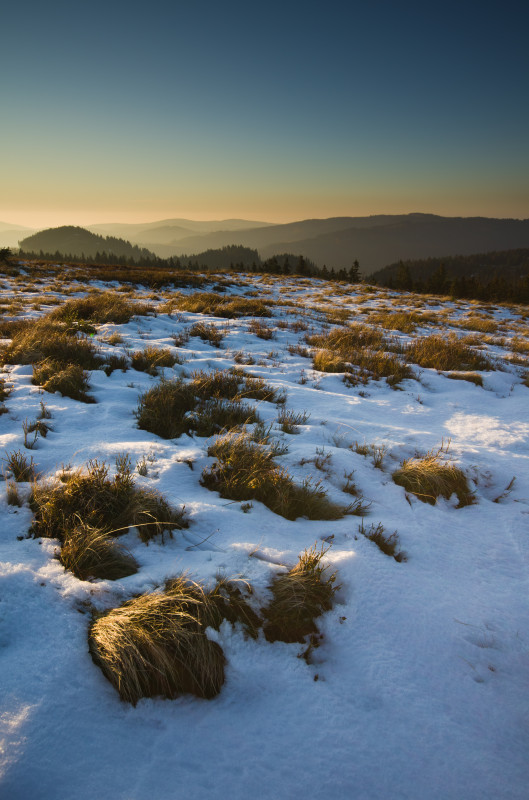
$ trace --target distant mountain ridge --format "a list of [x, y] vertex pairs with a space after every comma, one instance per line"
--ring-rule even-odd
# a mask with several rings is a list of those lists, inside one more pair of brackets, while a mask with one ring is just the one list
[[172, 225], [153, 224], [151, 231], [159, 231], [155, 237], [144, 228], [135, 232], [135, 243], [148, 248], [161, 257], [189, 255], [232, 245], [237, 245], [257, 250], [263, 260], [284, 252], [296, 252], [320, 266], [348, 269], [355, 259], [359, 260], [363, 275], [369, 275], [388, 264], [403, 259], [412, 259], [529, 247], [529, 220], [501, 219], [478, 217], [444, 217], [431, 214], [411, 213], [403, 215], [375, 215], [368, 217], [336, 217], [325, 219], [310, 219], [284, 224], [262, 224], [258, 227], [193, 233], [189, 235], [181, 229], [188, 225], [186, 220], [173, 221], [182, 223], [174, 239], [170, 241]]
[[[310, 219], [282, 224], [255, 222], [246, 220], [196, 221], [181, 219], [162, 220], [149, 223], [119, 224], [108, 223], [90, 227], [90, 235], [115, 238], [117, 233], [126, 236], [128, 248], [136, 248], [134, 258], [139, 258], [138, 252], [144, 251], [162, 258], [186, 256], [236, 246], [257, 250], [262, 260], [288, 252], [303, 257], [321, 267], [348, 270], [355, 259], [359, 261], [362, 274], [368, 276], [387, 265], [398, 261], [508, 250], [529, 247], [529, 219], [503, 219], [480, 217], [444, 217], [432, 214], [412, 213], [401, 215], [375, 215], [367, 217], [334, 217], [326, 219]], [[49, 249], [39, 244], [38, 250], [69, 252], [63, 244]], [[94, 251], [82, 250], [87, 256]], [[26, 239], [21, 244], [27, 249]], [[104, 246], [99, 242], [98, 251]], [[123, 249], [119, 255], [127, 255]]]
[[74, 226], [63, 226], [58, 228], [46, 229], [23, 239], [19, 243], [21, 250], [25, 252], [52, 254], [58, 253], [66, 257], [81, 258], [93, 258], [104, 253], [114, 257], [130, 259], [138, 262], [143, 258], [153, 258], [154, 254], [127, 241], [110, 236], [104, 237], [93, 233], [83, 228]]

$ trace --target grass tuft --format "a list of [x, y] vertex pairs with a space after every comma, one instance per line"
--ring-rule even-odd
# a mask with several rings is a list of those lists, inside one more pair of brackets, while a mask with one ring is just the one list
[[93, 659], [116, 689], [122, 699], [135, 705], [142, 697], [160, 696], [171, 699], [188, 692], [202, 698], [211, 698], [218, 694], [224, 682], [224, 655], [219, 645], [206, 637], [205, 628], [211, 615], [211, 602], [202, 587], [179, 578], [171, 580], [163, 592], [141, 595], [95, 619], [89, 631], [89, 649]]
[[200, 292], [187, 296], [183, 296], [178, 299], [178, 306], [180, 310], [196, 313], [208, 314], [223, 318], [237, 318], [243, 316], [264, 317], [269, 315], [269, 309], [262, 301], [254, 298], [226, 296], [212, 292]]
[[263, 613], [265, 617], [264, 633], [267, 640], [273, 642], [278, 640], [286, 642], [304, 642], [306, 637], [319, 632], [314, 620], [324, 612], [331, 609], [334, 595], [338, 587], [335, 586], [336, 573], [327, 574], [328, 566], [321, 565], [322, 560], [329, 548], [322, 547], [319, 551], [316, 545], [304, 551], [296, 565], [288, 573], [278, 576], [271, 587], [272, 600]]
[[195, 371], [192, 375], [192, 380], [187, 382], [182, 378], [161, 381], [140, 396], [136, 413], [138, 427], [165, 438], [176, 438], [189, 431], [194, 431], [201, 436], [209, 436], [223, 429], [245, 424], [259, 422], [259, 417], [254, 408], [241, 400], [249, 398], [264, 399], [279, 401], [278, 393], [261, 379], [253, 378], [238, 371], [225, 371], [218, 370], [211, 372]]
[[105, 531], [86, 523], [79, 522], [73, 527], [69, 527], [65, 530], [59, 558], [60, 562], [80, 580], [97, 579], [115, 580], [137, 573], [137, 564], [134, 558]]
[[141, 350], [134, 352], [131, 357], [131, 364], [134, 369], [138, 371], [142, 371], [154, 376], [158, 374], [159, 369], [166, 368], [171, 368], [176, 364], [182, 362], [169, 348], [158, 348], [153, 346], [149, 346]]
[[425, 368], [431, 368], [441, 371], [453, 371], [488, 370], [493, 368], [491, 361], [481, 353], [468, 345], [465, 340], [454, 334], [443, 336], [435, 334], [426, 337], [417, 339], [410, 344], [406, 351], [407, 360]]
[[2, 460], [6, 463], [6, 469], [7, 477], [12, 477], [15, 482], [31, 482], [37, 479], [36, 466], [33, 461], [33, 456], [28, 460], [27, 456], [19, 450], [11, 453], [6, 453], [6, 457]]
[[400, 543], [398, 535], [396, 531], [390, 535], [386, 534], [383, 523], [373, 524], [366, 530], [362, 521], [359, 527], [359, 532], [364, 536], [371, 541], [386, 555], [393, 557], [396, 561], [400, 563], [407, 560], [405, 553], [399, 550]]
[[193, 337], [197, 337], [205, 341], [207, 341], [215, 347], [220, 348], [223, 339], [226, 334], [215, 325], [202, 322], [197, 322], [189, 330], [189, 336]]
[[82, 523], [108, 534], [118, 534], [126, 532], [130, 526], [138, 527], [140, 537], [144, 543], [167, 530], [172, 536], [172, 531], [187, 526], [183, 508], [173, 509], [156, 491], [135, 487], [131, 470], [126, 470], [110, 478], [108, 465], [96, 460], [88, 461], [87, 469], [63, 473], [58, 480], [35, 485], [29, 503], [35, 515], [32, 531], [34, 535], [59, 539], [62, 543], [66, 541], [69, 531]]
[[108, 323], [122, 324], [128, 322], [136, 315], [144, 315], [154, 310], [151, 305], [143, 302], [135, 303], [118, 293], [108, 291], [99, 293], [92, 293], [85, 297], [67, 301], [50, 313], [50, 319], [67, 322], [71, 324], [86, 321], [103, 324]]
[[416, 496], [422, 501], [434, 505], [438, 497], [448, 499], [455, 493], [459, 501], [458, 508], [474, 503], [474, 496], [470, 490], [467, 479], [463, 471], [454, 465], [443, 460], [443, 456], [448, 450], [449, 443], [445, 446], [443, 442], [435, 452], [432, 448], [423, 458], [413, 458], [405, 460], [399, 469], [394, 472], [392, 476], [395, 483]]
[[229, 432], [217, 438], [208, 449], [208, 455], [216, 458], [216, 462], [203, 471], [201, 481], [204, 486], [220, 493], [221, 497], [238, 501], [258, 500], [274, 512], [290, 520], [300, 517], [311, 519], [339, 519], [348, 512], [348, 508], [330, 502], [320, 482], [314, 482], [309, 478], [300, 485], [295, 484], [289, 474], [274, 462], [274, 452], [272, 448], [260, 442], [255, 442], [246, 430]]
[[472, 383], [477, 386], [483, 387], [483, 377], [479, 373], [466, 371], [467, 372], [452, 372], [448, 373], [447, 378], [454, 380], [463, 380]]
[[71, 363], [67, 364], [51, 359], [47, 359], [33, 366], [33, 372], [32, 383], [42, 387], [46, 392], [53, 393], [58, 392], [62, 395], [86, 403], [94, 403], [95, 399], [87, 393], [89, 388], [89, 375], [79, 364]]

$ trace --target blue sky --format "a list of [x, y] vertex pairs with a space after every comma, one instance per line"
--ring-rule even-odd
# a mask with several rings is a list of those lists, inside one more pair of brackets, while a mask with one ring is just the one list
[[0, 140], [3, 157], [0, 220], [35, 226], [163, 219], [168, 217], [215, 218], [238, 217], [278, 221], [315, 217], [420, 211], [454, 215], [529, 217], [529, 58], [526, 40], [529, 16], [522, 3], [446, 3], [433, 7], [423, 3], [241, 3], [94, 2], [82, 5], [52, 0], [45, 4], [29, 0], [2, 11], [3, 43], [0, 53], [2, 113]]

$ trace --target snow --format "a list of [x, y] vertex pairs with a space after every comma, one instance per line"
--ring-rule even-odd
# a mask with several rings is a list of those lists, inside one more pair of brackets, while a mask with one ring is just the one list
[[[32, 367], [12, 365], [6, 377], [14, 387], [0, 421], [0, 451], [23, 450], [22, 421], [36, 418], [43, 400], [51, 413], [51, 432], [29, 452], [43, 477], [52, 477], [65, 465], [81, 467], [94, 457], [114, 466], [115, 456], [127, 452], [134, 463], [147, 456], [148, 475], [136, 478], [138, 485], [157, 488], [173, 505], [186, 504], [190, 529], [145, 546], [133, 530], [122, 539], [140, 565], [139, 573], [117, 581], [80, 581], [59, 564], [57, 541], [26, 538], [33, 517], [26, 503], [20, 509], [7, 504], [5, 483], [0, 484], [0, 668], [2, 692], [0, 711], [0, 795], [11, 800], [87, 800], [97, 796], [128, 800], [280, 798], [354, 798], [358, 800], [527, 798], [529, 727], [529, 391], [514, 364], [484, 374], [484, 388], [422, 368], [396, 392], [383, 381], [348, 389], [338, 375], [313, 372], [310, 359], [288, 352], [288, 345], [303, 344], [304, 332], [277, 325], [299, 320], [320, 331], [323, 282], [244, 278], [228, 291], [239, 295], [251, 290], [299, 305], [271, 307], [275, 339], [266, 342], [248, 331], [248, 318], [229, 321], [188, 312], [135, 318], [125, 326], [100, 325], [96, 338], [108, 353], [147, 346], [174, 347], [171, 336], [202, 320], [227, 332], [220, 350], [194, 337], [180, 349], [186, 363], [164, 370], [166, 377], [231, 366], [238, 351], [252, 354], [255, 363], [243, 369], [287, 391], [286, 407], [311, 415], [296, 436], [280, 433], [276, 405], [257, 403], [262, 418], [290, 448], [278, 461], [299, 481], [308, 476], [322, 480], [331, 500], [345, 504], [352, 499], [341, 490], [348, 473], [371, 506], [363, 524], [382, 523], [388, 533], [396, 531], [407, 560], [399, 564], [358, 532], [358, 516], [330, 522], [282, 519], [255, 500], [248, 512], [199, 485], [201, 471], [210, 462], [204, 437], [165, 440], [137, 428], [134, 413], [140, 393], [160, 379], [133, 370], [91, 373], [92, 406], [41, 391], [31, 384]], [[208, 634], [220, 643], [227, 658], [226, 683], [215, 700], [144, 698], [135, 708], [121, 701], [86, 649], [91, 607], [111, 609], [133, 595], [159, 587], [167, 577], [182, 573], [211, 585], [218, 573], [245, 577], [254, 587], [256, 602], [264, 607], [273, 575], [296, 563], [300, 553], [316, 541], [333, 543], [325, 558], [338, 572], [337, 604], [317, 621], [324, 637], [310, 664], [299, 658], [303, 645], [247, 639], [242, 630], [227, 623]], [[450, 438], [450, 454], [473, 482], [477, 503], [458, 509], [453, 498], [430, 506], [407, 494], [390, 477], [402, 460], [437, 447]], [[363, 320], [359, 309], [388, 305], [388, 294], [344, 288], [335, 302]], [[519, 335], [521, 317], [515, 308], [496, 307], [492, 317], [501, 324], [505, 345], [489, 344], [490, 353], [508, 353], [510, 336]], [[387, 447], [382, 469], [348, 447], [355, 442]], [[455, 321], [473, 305], [445, 303], [428, 310], [447, 308]], [[126, 344], [114, 349], [103, 340], [117, 330]], [[28, 305], [43, 295], [38, 287], [17, 297]], [[317, 454], [329, 455], [323, 472], [313, 463]], [[3, 292], [9, 296], [18, 285], [5, 278]], [[415, 336], [435, 330], [426, 325]], [[29, 484], [18, 484], [27, 498]]]

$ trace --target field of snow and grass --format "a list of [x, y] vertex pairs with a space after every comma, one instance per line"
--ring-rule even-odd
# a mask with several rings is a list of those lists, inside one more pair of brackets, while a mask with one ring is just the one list
[[[21, 265], [1, 277], [0, 449], [2, 458], [0, 558], [0, 796], [13, 800], [228, 798], [482, 799], [526, 797], [529, 775], [529, 321], [527, 308], [494, 306], [307, 280], [253, 276], [217, 276], [153, 288], [76, 278], [76, 273]], [[187, 583], [203, 594], [215, 590], [227, 607], [236, 594], [254, 627], [222, 618], [192, 630], [210, 655], [222, 657], [207, 700], [174, 688], [165, 696], [122, 699], [93, 656], [96, 627], [114, 619], [106, 613], [141, 595], [140, 602], [174, 601], [173, 588]], [[327, 591], [314, 624], [282, 642], [280, 616], [272, 617], [278, 586], [306, 553], [317, 554], [316, 582]], [[115, 572], [75, 549], [90, 534], [121, 559]], [[101, 489], [85, 501], [73, 490], [90, 478]], [[113, 496], [109, 518], [98, 517], [100, 495]]]

